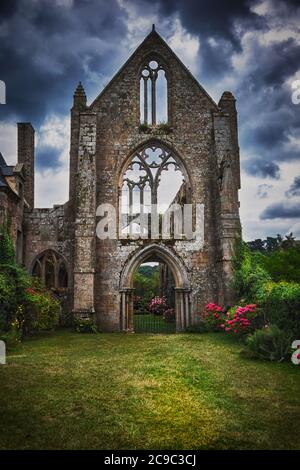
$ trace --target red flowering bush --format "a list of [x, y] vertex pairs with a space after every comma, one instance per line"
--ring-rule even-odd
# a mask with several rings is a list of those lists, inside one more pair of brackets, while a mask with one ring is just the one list
[[233, 308], [227, 313], [225, 322], [220, 326], [227, 332], [232, 333], [235, 335], [242, 335], [250, 333], [255, 330], [255, 319], [257, 315], [256, 304], [249, 304], [243, 307], [239, 306]]
[[224, 324], [226, 317], [222, 310], [222, 307], [221, 307], [216, 304], [212, 303], [208, 303], [205, 307], [205, 312], [201, 314], [201, 322], [204, 327], [207, 331], [220, 331], [222, 328], [222, 324]]
[[163, 314], [168, 307], [167, 302], [165, 296], [161, 297], [155, 296], [157, 297], [152, 298], [149, 304], [149, 308], [148, 306], [150, 312], [156, 315], [163, 315]]

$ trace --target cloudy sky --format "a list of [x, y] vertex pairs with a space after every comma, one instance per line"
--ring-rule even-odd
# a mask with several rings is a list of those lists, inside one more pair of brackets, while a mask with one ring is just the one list
[[224, 89], [232, 91], [237, 99], [242, 171], [241, 210], [244, 238], [248, 240], [292, 231], [300, 238], [300, 104], [292, 102], [292, 94], [300, 98], [300, 82], [297, 89], [293, 90], [296, 80], [300, 80], [300, 0], [235, 0], [229, 1], [201, 0], [2, 0], [0, 4], [0, 79], [6, 81], [7, 105], [0, 105], [0, 149], [9, 164], [16, 161], [16, 121], [31, 121], [36, 130], [36, 205], [40, 208], [67, 201], [68, 186], [69, 114], [74, 90], [79, 80], [83, 82], [90, 103], [94, 99], [122, 64], [150, 31], [152, 23], [213, 98], [218, 101]]

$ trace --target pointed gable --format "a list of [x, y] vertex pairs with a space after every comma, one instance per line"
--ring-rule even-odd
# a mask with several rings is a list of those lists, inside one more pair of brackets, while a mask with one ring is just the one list
[[106, 86], [91, 104], [89, 108], [95, 112], [101, 105], [102, 100], [106, 98], [107, 94], [111, 93], [115, 94], [115, 89], [121, 81], [131, 81], [132, 89], [137, 82], [138, 76], [143, 62], [147, 58], [158, 56], [165, 64], [168, 74], [169, 85], [172, 89], [176, 88], [176, 82], [185, 81], [185, 85], [191, 87], [196, 94], [201, 98], [205, 108], [215, 111], [218, 111], [218, 106], [206, 91], [161, 36], [153, 29], [150, 33], [138, 47]]

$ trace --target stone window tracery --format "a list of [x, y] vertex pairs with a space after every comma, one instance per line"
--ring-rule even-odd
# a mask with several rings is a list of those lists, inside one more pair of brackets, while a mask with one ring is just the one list
[[143, 235], [143, 223], [146, 219], [149, 231], [150, 217], [154, 210], [161, 216], [169, 209], [172, 203], [183, 205], [186, 201], [187, 175], [183, 166], [178, 160], [172, 151], [165, 146], [158, 143], [146, 146], [135, 153], [126, 166], [122, 176], [121, 187], [120, 200], [122, 223], [122, 233], [129, 235], [133, 233]]
[[52, 288], [56, 289], [68, 287], [68, 273], [66, 264], [64, 260], [61, 255], [53, 250], [47, 250], [38, 256], [35, 261], [33, 267], [32, 272], [33, 276], [39, 277], [44, 285], [48, 288]]
[[140, 78], [140, 123], [147, 125], [155, 125], [158, 123], [168, 123], [168, 99], [167, 80], [166, 73], [162, 64], [156, 60], [150, 60], [143, 65]]

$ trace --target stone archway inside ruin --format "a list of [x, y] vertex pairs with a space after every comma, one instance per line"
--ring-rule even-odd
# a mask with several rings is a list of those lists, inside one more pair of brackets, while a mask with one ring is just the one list
[[186, 269], [183, 263], [175, 253], [168, 247], [156, 244], [151, 244], [135, 252], [126, 263], [121, 273], [120, 284], [120, 321], [121, 331], [134, 332], [133, 311], [133, 303], [134, 289], [133, 280], [136, 269], [143, 263], [154, 260], [165, 263], [169, 268], [172, 273], [175, 285], [175, 312], [176, 332], [184, 331], [191, 323], [191, 314], [190, 285]]
[[67, 290], [69, 283], [69, 273], [68, 264], [63, 255], [52, 249], [47, 249], [36, 256], [31, 265], [30, 271], [32, 275], [39, 278], [45, 286], [50, 289], [54, 289]]

